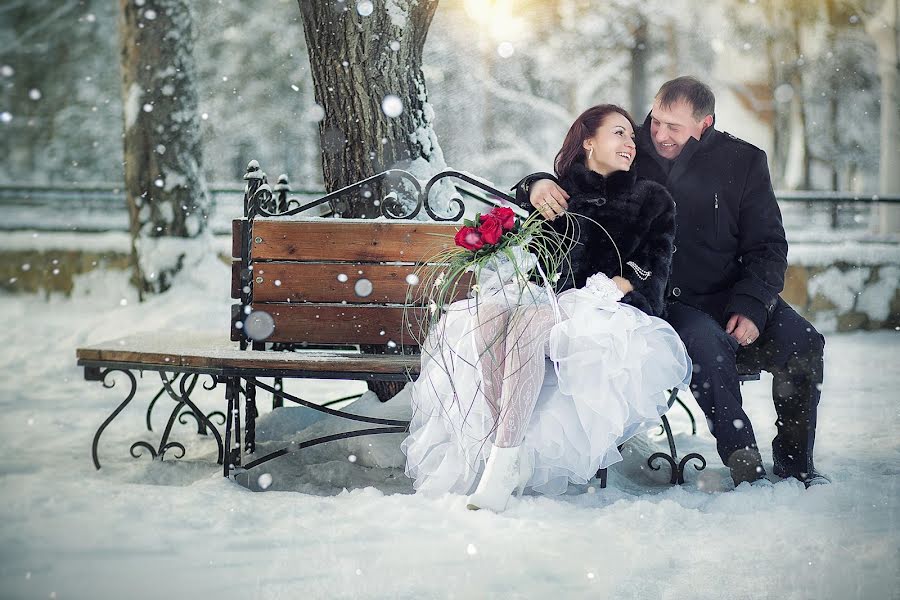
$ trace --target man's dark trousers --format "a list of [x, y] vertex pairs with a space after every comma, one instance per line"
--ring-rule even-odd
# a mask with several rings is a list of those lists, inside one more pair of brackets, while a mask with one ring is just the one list
[[823, 373], [824, 337], [780, 298], [758, 339], [745, 348], [724, 331], [724, 325], [705, 312], [680, 302], [669, 302], [667, 309], [667, 319], [681, 337], [693, 362], [692, 392], [706, 417], [717, 443], [717, 450], [725, 465], [731, 453], [742, 448], [758, 448], [752, 426], [743, 408], [736, 362], [767, 371], [774, 377], [772, 394], [777, 415], [777, 434], [773, 442], [773, 455], [777, 471], [796, 476], [814, 471], [813, 458], [817, 410]]

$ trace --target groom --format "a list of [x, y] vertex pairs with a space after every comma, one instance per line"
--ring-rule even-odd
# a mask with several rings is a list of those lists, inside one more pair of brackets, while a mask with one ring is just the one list
[[[824, 337], [780, 298], [787, 264], [787, 246], [780, 212], [772, 188], [764, 151], [714, 127], [715, 96], [707, 85], [692, 77], [680, 77], [663, 84], [637, 137], [638, 154], [634, 164], [639, 177], [654, 180], [669, 189], [677, 204], [677, 229], [671, 275], [667, 289], [667, 318], [683, 340], [694, 364], [691, 389], [716, 439], [718, 453], [731, 472], [735, 485], [764, 479], [765, 473], [752, 425], [743, 407], [736, 363], [766, 370], [774, 376], [772, 393], [777, 415], [777, 435], [772, 442], [775, 476], [794, 477], [808, 486], [831, 482], [816, 470], [813, 460], [817, 408], [822, 384]], [[551, 220], [567, 209], [567, 195], [548, 173], [538, 173], [521, 180], [517, 192]]]

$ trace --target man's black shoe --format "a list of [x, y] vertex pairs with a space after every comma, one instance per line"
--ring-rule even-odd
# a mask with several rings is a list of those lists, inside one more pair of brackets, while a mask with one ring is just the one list
[[744, 482], [753, 482], [765, 477], [765, 470], [763, 467], [760, 452], [755, 448], [744, 448], [735, 451], [729, 457], [727, 462], [735, 487]]
[[792, 477], [802, 482], [806, 488], [817, 485], [826, 485], [832, 483], [831, 478], [815, 470], [815, 468], [811, 469], [810, 472], [791, 472], [777, 464], [772, 468], [775, 475], [783, 479]]

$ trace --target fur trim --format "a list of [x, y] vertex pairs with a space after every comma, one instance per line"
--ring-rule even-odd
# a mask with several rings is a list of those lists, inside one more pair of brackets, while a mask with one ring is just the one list
[[[571, 269], [566, 269], [560, 280], [560, 289], [584, 286], [587, 278], [600, 271], [610, 277], [618, 275], [630, 280], [635, 289], [622, 300], [652, 315], [662, 315], [664, 308], [663, 295], [671, 265], [671, 257], [674, 238], [674, 202], [663, 187], [653, 182], [641, 180], [636, 181], [633, 173], [619, 171], [607, 179], [580, 166], [580, 170], [574, 167], [562, 185], [570, 194], [568, 215], [574, 220], [579, 242], [570, 255]], [[644, 280], [625, 266], [630, 261], [638, 265], [648, 274]], [[553, 223], [560, 230], [567, 225], [561, 218]], [[594, 221], [600, 224], [606, 231], [597, 226]]]

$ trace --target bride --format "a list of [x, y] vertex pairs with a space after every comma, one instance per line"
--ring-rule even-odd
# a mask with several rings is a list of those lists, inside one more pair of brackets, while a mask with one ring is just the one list
[[[588, 108], [572, 125], [554, 162], [558, 182], [570, 196], [566, 216], [547, 223], [576, 240], [559, 273], [545, 274], [528, 247], [515, 246], [509, 254], [496, 253], [478, 273], [472, 297], [449, 304], [423, 345], [421, 374], [411, 387], [412, 417], [409, 434], [401, 446], [407, 458], [406, 471], [418, 492], [469, 494], [467, 508], [504, 511], [513, 491], [531, 490], [548, 495], [565, 493], [568, 483], [585, 484], [598, 470], [621, 460], [617, 445], [655, 424], [667, 408], [664, 390], [689, 383], [692, 366], [679, 336], [661, 317], [673, 246], [675, 205], [665, 188], [651, 181], [638, 181], [630, 170], [635, 157], [634, 122], [625, 109], [607, 104]], [[525, 196], [516, 200], [529, 209], [526, 185]], [[555, 212], [541, 205], [541, 214], [548, 217]]]

